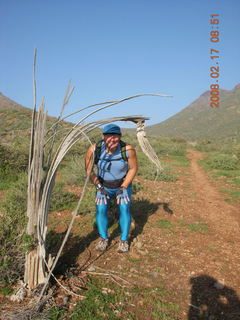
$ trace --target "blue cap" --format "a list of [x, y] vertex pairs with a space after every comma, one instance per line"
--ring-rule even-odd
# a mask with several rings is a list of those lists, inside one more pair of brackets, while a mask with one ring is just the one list
[[121, 135], [121, 131], [120, 127], [114, 124], [106, 124], [108, 125], [104, 126], [102, 133], [105, 134], [117, 134]]

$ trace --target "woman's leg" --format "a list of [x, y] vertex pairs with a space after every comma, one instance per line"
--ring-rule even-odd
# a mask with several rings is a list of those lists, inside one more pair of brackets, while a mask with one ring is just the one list
[[[104, 203], [96, 205], [96, 222], [99, 234], [102, 239], [108, 239], [108, 209], [110, 201], [110, 199], [107, 199], [107, 204]], [[111, 189], [105, 187], [105, 189], [107, 192], [110, 198], [111, 198], [114, 193]]]
[[[121, 236], [120, 239], [126, 241], [128, 240], [128, 237], [131, 224], [131, 219], [130, 206], [130, 202], [122, 204], [120, 204], [118, 205], [119, 211], [119, 223], [121, 232]], [[131, 185], [127, 188], [128, 192], [129, 199], [131, 199], [132, 187]]]
[[104, 204], [99, 205], [101, 204], [96, 205], [96, 222], [99, 234], [102, 239], [108, 239], [108, 213], [107, 215], [108, 208], [108, 204], [106, 204], [102, 203]]

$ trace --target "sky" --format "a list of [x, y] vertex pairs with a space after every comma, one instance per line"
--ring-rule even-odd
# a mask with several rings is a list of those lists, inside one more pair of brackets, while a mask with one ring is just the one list
[[[88, 121], [118, 116], [133, 115], [142, 115], [150, 118], [146, 125], [159, 123], [179, 112], [195, 100], [216, 80], [210, 77], [210, 69], [215, 63], [210, 57], [210, 49], [214, 48], [219, 51], [219, 88], [230, 90], [240, 82], [240, 43], [239, 39], [240, 27], [240, 0], [234, 0], [90, 0], [43, 0], [39, 1], [27, 0], [0, 0], [0, 37], [1, 41], [0, 60], [0, 92], [23, 106], [33, 108], [33, 61], [35, 48], [37, 48], [36, 79], [37, 87], [37, 106], [41, 104], [43, 97], [49, 115], [58, 117], [69, 80], [75, 88], [69, 103], [64, 112], [67, 115], [85, 106], [105, 101], [121, 99], [132, 95], [146, 93], [156, 93], [170, 95], [174, 97], [157, 97], [145, 96], [115, 106], [95, 114]], [[218, 15], [219, 43], [210, 42], [212, 27], [210, 20], [213, 14]], [[74, 122], [78, 121], [84, 115], [82, 113], [68, 119]], [[127, 123], [122, 126], [132, 127]]]

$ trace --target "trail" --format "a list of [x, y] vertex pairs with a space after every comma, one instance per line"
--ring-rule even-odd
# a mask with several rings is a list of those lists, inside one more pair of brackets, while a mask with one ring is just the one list
[[240, 224], [240, 214], [239, 210], [235, 207], [229, 204], [224, 200], [223, 196], [219, 193], [210, 181], [207, 175], [203, 170], [198, 164], [198, 161], [204, 159], [204, 154], [200, 152], [192, 150], [188, 150], [188, 156], [191, 161], [191, 168], [194, 178], [192, 181], [193, 188], [196, 190], [197, 196], [201, 202], [201, 215], [207, 219], [211, 221], [218, 231], [227, 236], [231, 236], [233, 233], [235, 236], [239, 236]]

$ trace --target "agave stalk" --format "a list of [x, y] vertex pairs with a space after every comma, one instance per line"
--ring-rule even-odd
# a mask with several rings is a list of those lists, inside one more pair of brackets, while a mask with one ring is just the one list
[[[35, 74], [36, 52], [35, 50], [34, 63], [34, 106], [32, 120], [29, 156], [27, 216], [28, 216], [27, 233], [33, 240], [33, 248], [26, 253], [24, 281], [29, 290], [36, 288], [39, 284], [44, 284], [39, 300], [45, 291], [50, 278], [57, 263], [60, 255], [70, 233], [75, 218], [79, 211], [79, 209], [84, 193], [85, 187], [77, 205], [73, 212], [72, 219], [69, 226], [60, 248], [54, 260], [46, 251], [46, 240], [48, 225], [48, 215], [52, 191], [54, 186], [57, 171], [62, 161], [71, 148], [78, 142], [86, 140], [91, 144], [91, 142], [88, 135], [101, 126], [111, 122], [122, 121], [133, 121], [137, 126], [137, 137], [140, 145], [143, 151], [156, 166], [158, 171], [162, 169], [161, 165], [157, 156], [147, 139], [144, 129], [144, 123], [148, 118], [141, 116], [123, 116], [104, 119], [87, 123], [86, 120], [94, 114], [102, 110], [116, 105], [128, 100], [144, 96], [153, 96], [168, 97], [167, 95], [153, 94], [140, 94], [116, 100], [99, 103], [85, 107], [73, 113], [73, 114], [80, 113], [84, 110], [90, 108], [96, 108], [87, 115], [79, 120], [62, 139], [56, 150], [54, 149], [56, 141], [56, 134], [60, 131], [59, 126], [62, 121], [71, 115], [62, 118], [63, 110], [68, 102], [73, 90], [69, 84], [64, 100], [60, 115], [54, 125], [47, 132], [46, 125], [46, 120], [47, 114], [45, 111], [44, 100], [37, 113], [36, 109], [36, 87]], [[84, 187], [87, 184], [89, 177], [86, 178]]]

